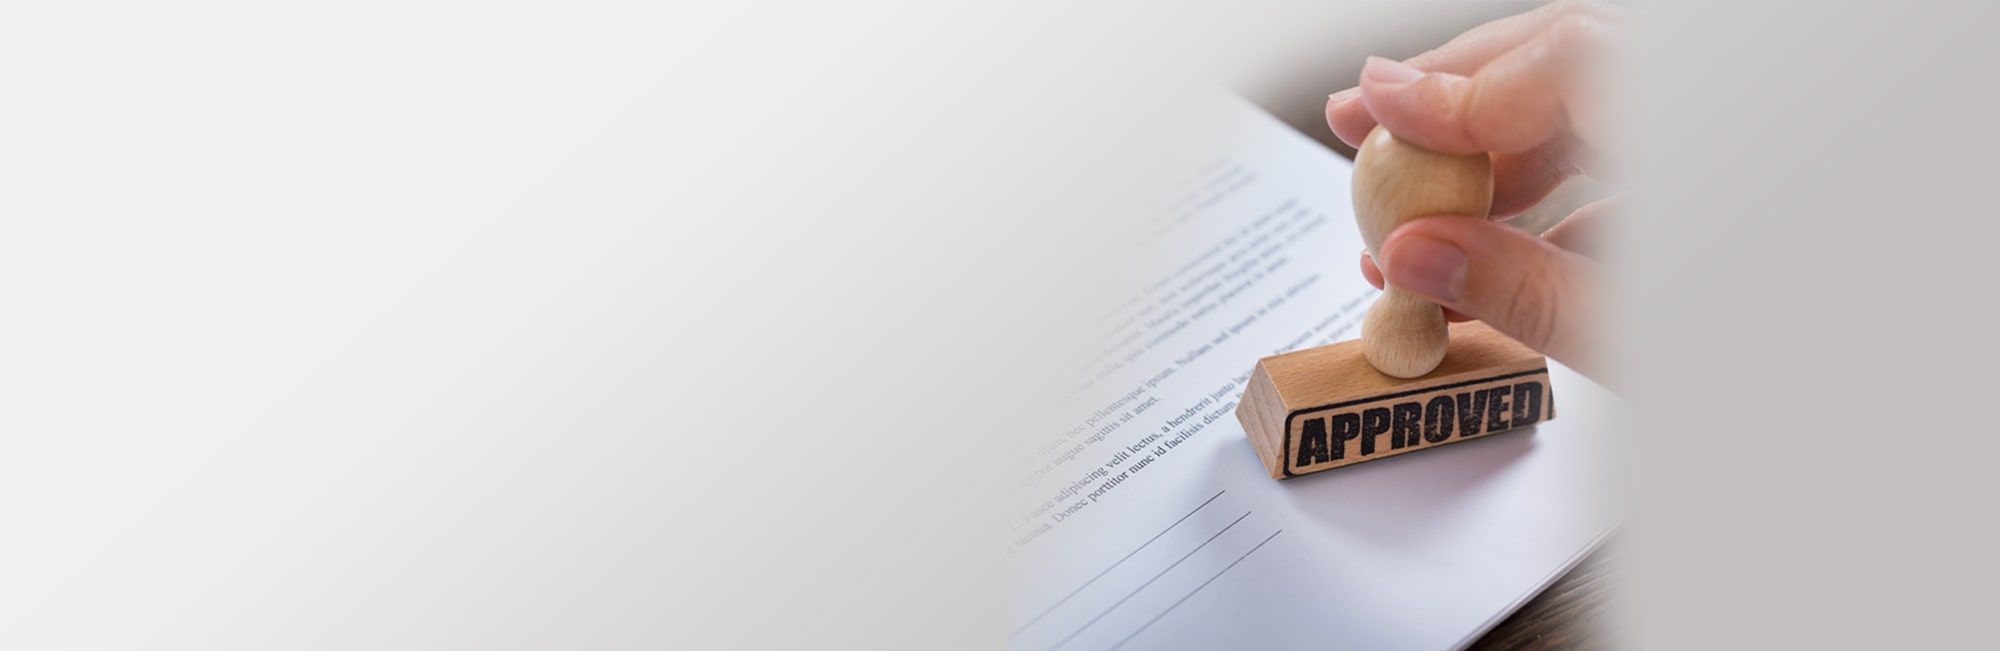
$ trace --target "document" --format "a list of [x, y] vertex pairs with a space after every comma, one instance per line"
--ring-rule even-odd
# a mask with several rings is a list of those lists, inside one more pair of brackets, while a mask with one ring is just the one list
[[1358, 337], [1360, 320], [1377, 293], [1354, 268], [1363, 245], [1350, 212], [1351, 163], [1239, 98], [1221, 109], [1226, 144], [1171, 197], [1141, 256], [1160, 263], [1102, 322], [1101, 344], [1040, 441], [1018, 461], [1007, 526], [1010, 561], [1009, 647], [1026, 651], [1129, 649], [1452, 649], [1467, 645], [1587, 555], [1619, 522], [1619, 503], [1611, 493], [1625, 436], [1616, 425], [1617, 396], [1557, 363], [1550, 363], [1557, 418], [1533, 427], [1283, 481], [1270, 479], [1233, 413], [1254, 364], [1260, 357]]

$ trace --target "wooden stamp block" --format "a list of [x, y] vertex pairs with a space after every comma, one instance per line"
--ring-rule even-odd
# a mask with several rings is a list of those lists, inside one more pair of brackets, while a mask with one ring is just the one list
[[1545, 356], [1475, 320], [1449, 326], [1449, 351], [1434, 370], [1418, 378], [1400, 379], [1379, 372], [1365, 357], [1360, 339], [1262, 358], [1257, 364], [1235, 412], [1272, 477], [1282, 479], [1490, 435], [1552, 419], [1556, 415]]

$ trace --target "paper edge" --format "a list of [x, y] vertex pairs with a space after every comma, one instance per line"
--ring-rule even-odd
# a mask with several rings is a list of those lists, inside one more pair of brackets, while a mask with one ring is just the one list
[[1597, 551], [1624, 523], [1620, 522], [1607, 527], [1561, 565], [1546, 576], [1533, 588], [1507, 605], [1498, 613], [1484, 622], [1472, 632], [1451, 647], [1451, 651], [1462, 651], [1488, 634], [1503, 621], [1516, 613], [1530, 601], [1539, 596], [1593, 553]]

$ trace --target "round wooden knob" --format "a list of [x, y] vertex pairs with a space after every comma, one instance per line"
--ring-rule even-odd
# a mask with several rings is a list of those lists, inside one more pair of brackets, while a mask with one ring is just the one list
[[[1457, 155], [1427, 151], [1400, 139], [1378, 125], [1366, 138], [1356, 155], [1352, 193], [1356, 219], [1370, 254], [1380, 261], [1381, 244], [1396, 227], [1418, 217], [1448, 215], [1485, 219], [1491, 203], [1493, 188], [1491, 162], [1485, 154]], [[1364, 354], [1372, 365], [1385, 374], [1400, 378], [1415, 378], [1431, 372], [1442, 361], [1447, 349], [1447, 325], [1440, 306], [1386, 282], [1384, 291], [1363, 319], [1361, 335]]]

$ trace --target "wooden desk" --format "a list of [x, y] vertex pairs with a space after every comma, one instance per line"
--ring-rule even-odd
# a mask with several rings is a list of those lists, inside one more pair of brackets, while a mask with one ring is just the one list
[[1615, 646], [1616, 638], [1611, 632], [1609, 610], [1620, 557], [1615, 539], [1603, 546], [1566, 575], [1470, 646], [1467, 651], [1506, 651], [1576, 649], [1603, 649]]

